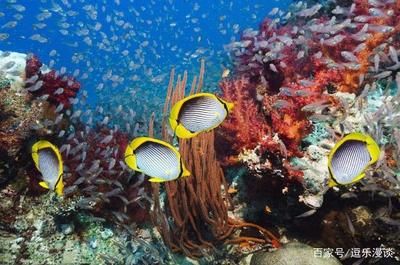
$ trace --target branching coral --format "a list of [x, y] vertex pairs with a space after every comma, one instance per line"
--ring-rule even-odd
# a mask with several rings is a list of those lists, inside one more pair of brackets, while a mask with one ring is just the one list
[[266, 122], [258, 104], [254, 102], [255, 90], [251, 85], [248, 79], [244, 77], [241, 78], [236, 80], [227, 80], [221, 83], [221, 87], [224, 99], [230, 102], [234, 102], [235, 105], [232, 111], [229, 115], [226, 122], [221, 125], [226, 131], [227, 133], [223, 135], [224, 140], [232, 144], [229, 148], [238, 153], [245, 149], [254, 149], [264, 138], [271, 137], [271, 132], [270, 128]]
[[46, 97], [49, 102], [55, 105], [63, 104], [64, 108], [69, 108], [71, 105], [71, 100], [75, 98], [80, 88], [80, 84], [75, 78], [61, 74], [55, 70], [51, 70], [47, 72], [41, 69], [42, 65], [40, 61], [37, 56], [32, 56], [27, 59], [26, 67], [25, 71], [27, 80], [26, 88], [36, 97], [39, 97], [47, 95]]
[[[302, 156], [302, 141], [312, 130], [312, 121], [329, 119], [324, 112], [325, 106], [338, 106], [345, 107], [332, 93], [343, 91], [359, 93], [361, 84], [376, 78], [385, 78], [400, 68], [398, 57], [399, 42], [397, 37], [400, 27], [397, 18], [400, 14], [399, 6], [393, 0], [378, 4], [363, 0], [359, 0], [347, 7], [335, 6], [334, 10], [323, 9], [317, 5], [306, 10], [301, 4], [295, 5], [301, 10], [294, 10], [278, 19], [266, 19], [262, 22], [258, 31], [245, 30], [240, 41], [231, 43], [228, 47], [234, 57], [236, 76], [231, 80], [223, 80], [221, 86], [224, 97], [233, 100], [237, 109], [223, 126], [222, 135], [231, 151], [231, 156], [240, 153], [240, 160], [249, 161], [250, 157], [245, 155], [255, 153], [261, 158], [270, 153], [290, 158]], [[310, 15], [315, 19], [309, 20]], [[330, 18], [330, 14], [336, 15]], [[248, 151], [253, 148], [254, 152]]]
[[25, 55], [11, 52], [6, 53], [1, 52], [0, 66], [0, 151], [8, 156], [16, 159], [19, 152], [23, 146], [24, 142], [31, 137], [31, 129], [41, 122], [45, 111], [47, 107], [47, 103], [33, 99], [31, 95], [23, 88], [23, 84], [20, 76], [23, 76], [24, 65], [20, 62], [25, 60]]
[[65, 177], [66, 187], [65, 192], [68, 197], [72, 194], [83, 196], [78, 205], [80, 208], [89, 210], [94, 213], [103, 216], [113, 217], [121, 223], [132, 222], [130, 221], [143, 222], [148, 217], [146, 208], [146, 204], [150, 198], [146, 194], [143, 175], [133, 176], [123, 162], [124, 151], [128, 143], [128, 137], [125, 133], [102, 126], [94, 128], [85, 127], [79, 130], [79, 124], [72, 133], [67, 137], [67, 141], [61, 148], [62, 154], [66, 168]]
[[[215, 244], [222, 243], [240, 243], [244, 241], [260, 243], [272, 243], [275, 247], [280, 246], [277, 238], [267, 230], [261, 227], [235, 220], [228, 216], [228, 210], [232, 205], [223, 171], [216, 159], [216, 153], [214, 147], [214, 132], [207, 132], [189, 140], [179, 139], [179, 149], [187, 169], [191, 172], [191, 176], [166, 183], [165, 188], [167, 199], [164, 207], [160, 193], [159, 184], [153, 184], [153, 195], [154, 201], [153, 220], [158, 227], [167, 245], [174, 251], [180, 251], [191, 257], [198, 257], [213, 249]], [[187, 77], [186, 72], [181, 80], [180, 75], [174, 90], [173, 87], [174, 73], [172, 70], [164, 110], [164, 114], [176, 102], [184, 97]], [[252, 227], [257, 229], [264, 238], [242, 237], [230, 238], [234, 231]], [[201, 91], [204, 63], [201, 69], [199, 81], [196, 86], [196, 79], [192, 82], [191, 93]], [[167, 131], [164, 120], [163, 133], [163, 140], [172, 141]], [[150, 135], [154, 134], [152, 129]]]

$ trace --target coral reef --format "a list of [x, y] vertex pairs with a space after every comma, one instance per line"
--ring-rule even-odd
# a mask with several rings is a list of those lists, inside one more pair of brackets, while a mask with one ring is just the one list
[[[116, 229], [113, 225], [100, 218], [77, 211], [79, 200], [69, 201], [55, 201], [51, 193], [40, 198], [34, 197], [25, 197], [18, 194], [10, 187], [0, 192], [1, 203], [0, 212], [2, 217], [0, 233], [0, 259], [3, 264], [94, 264], [108, 264], [113, 263], [122, 264], [147, 264], [151, 262], [155, 264], [170, 264], [173, 258], [169, 255], [161, 243], [155, 245], [147, 243], [154, 238], [150, 230], [144, 229], [135, 229], [135, 235], [128, 234], [127, 230]], [[3, 216], [10, 216], [6, 221]]]
[[[167, 245], [174, 251], [182, 251], [186, 256], [199, 258], [207, 253], [213, 254], [214, 245], [225, 243], [232, 244], [246, 244], [255, 243], [270, 244], [274, 247], [279, 247], [279, 241], [273, 234], [266, 229], [256, 225], [245, 222], [229, 214], [229, 209], [233, 207], [227, 185], [222, 168], [216, 158], [214, 143], [214, 132], [203, 133], [192, 139], [179, 139], [179, 150], [187, 168], [192, 176], [165, 183], [165, 194], [160, 194], [160, 184], [153, 184], [154, 209], [152, 214], [154, 222], [158, 227]], [[176, 102], [184, 97], [187, 79], [187, 74], [178, 77], [174, 88], [174, 70], [172, 70], [166, 99], [164, 107], [164, 113]], [[191, 93], [200, 92], [202, 87], [202, 77], [204, 73], [204, 61], [202, 61], [198, 84], [195, 77], [192, 83]], [[165, 141], [173, 142], [172, 137], [168, 134], [164, 119], [162, 136]], [[257, 230], [260, 236], [246, 236], [246, 230]], [[149, 136], [154, 136], [154, 128], [150, 126]], [[165, 202], [163, 196], [167, 197]]]
[[[337, 7], [333, 10], [327, 10], [318, 4], [308, 9], [301, 3], [291, 6], [295, 9], [286, 16], [284, 23], [278, 23], [279, 19], [265, 19], [261, 24], [259, 30], [245, 30], [240, 41], [232, 43], [226, 47], [233, 54], [236, 74], [233, 80], [223, 80], [221, 86], [224, 97], [233, 100], [237, 109], [223, 127], [221, 134], [226, 140], [225, 146], [230, 146], [234, 155], [247, 153], [256, 146], [266, 146], [270, 153], [282, 155], [282, 149], [288, 158], [302, 156], [302, 140], [312, 131], [311, 120], [328, 118], [320, 113], [325, 105], [335, 105], [339, 102], [331, 94], [337, 91], [360, 93], [360, 85], [369, 80], [383, 78], [389, 76], [400, 67], [396, 50], [399, 46], [396, 36], [400, 27], [395, 18], [400, 12], [393, 1], [383, 4], [377, 8], [365, 0], [355, 1], [351, 7]], [[282, 148], [277, 148], [272, 140], [275, 135]], [[256, 151], [261, 157], [268, 152], [260, 148]], [[337, 16], [331, 19], [322, 12], [332, 13]], [[378, 10], [388, 13], [383, 16], [375, 14]], [[307, 21], [308, 16], [316, 17], [312, 22]], [[240, 155], [242, 161], [247, 155]]]
[[75, 130], [66, 137], [67, 141], [61, 147], [62, 154], [66, 168], [64, 177], [66, 184], [65, 194], [69, 197], [78, 195], [83, 197], [79, 204], [79, 208], [89, 210], [93, 213], [103, 216], [112, 217], [122, 223], [130, 223], [134, 221], [138, 223], [144, 222], [148, 217], [148, 205], [150, 198], [146, 193], [146, 184], [144, 181], [144, 176], [140, 174], [135, 174], [128, 170], [124, 162], [124, 152], [128, 142], [128, 135], [118, 130], [111, 129], [103, 125], [93, 128], [81, 125], [82, 129], [79, 129], [80, 125], [76, 123]]
[[[307, 228], [310, 224], [319, 230], [310, 240], [319, 240], [314, 244], [326, 247], [370, 247], [389, 246], [399, 253], [396, 228], [399, 224], [398, 215], [399, 209], [398, 144], [400, 140], [397, 122], [400, 80], [399, 45], [398, 37], [400, 26], [395, 18], [399, 16], [400, 9], [396, 1], [379, 2], [359, 0], [340, 7], [333, 1], [323, 6], [317, 2], [313, 7], [301, 2], [292, 5], [289, 12], [278, 17], [265, 19], [258, 30], [245, 30], [240, 41], [234, 42], [227, 46], [235, 63], [235, 76], [221, 81], [223, 97], [234, 102], [236, 108], [218, 132], [218, 141], [223, 144], [217, 150], [226, 165], [248, 169], [240, 178], [231, 173], [232, 185], [239, 188], [235, 199], [240, 201], [247, 217], [258, 223], [280, 223], [295, 219], [285, 225], [286, 235], [296, 238], [302, 234], [314, 234]], [[327, 155], [337, 141], [349, 132], [361, 132], [371, 135], [379, 144], [383, 153], [377, 165], [367, 172], [367, 177], [355, 185], [328, 190], [327, 184], [329, 176]], [[291, 184], [285, 179], [296, 179], [299, 185]], [[390, 236], [383, 228], [396, 234]], [[276, 200], [285, 200], [280, 205]], [[362, 233], [366, 228], [368, 233]]]
[[[312, 0], [296, 2], [289, 7], [290, 12], [274, 11], [260, 25], [258, 30], [244, 30], [240, 40], [226, 46], [234, 62], [233, 75], [223, 74], [220, 86], [223, 98], [236, 105], [220, 127], [187, 140], [173, 138], [168, 132], [166, 121], [171, 105], [186, 95], [187, 71], [175, 81], [175, 70], [171, 71], [163, 112], [159, 115], [147, 115], [153, 108], [161, 108], [161, 98], [154, 98], [152, 90], [125, 89], [126, 98], [113, 98], [108, 105], [92, 107], [86, 102], [88, 94], [75, 78], [79, 73], [69, 76], [64, 67], [57, 71], [49, 69], [36, 56], [0, 51], [0, 261], [5, 264], [142, 264], [339, 264], [338, 257], [345, 264], [356, 262], [387, 264], [400, 258], [400, 225], [400, 60], [400, 8], [399, 1], [359, 0], [329, 0], [325, 4]], [[177, 147], [191, 176], [162, 184], [146, 182], [146, 176], [130, 171], [124, 163], [124, 151], [130, 139], [143, 134], [159, 137]], [[328, 154], [337, 141], [352, 131], [371, 135], [382, 151], [378, 162], [367, 169], [365, 177], [355, 184], [330, 188], [327, 184], [330, 178]], [[58, 197], [37, 185], [41, 176], [29, 159], [29, 145], [38, 138], [49, 139], [60, 148], [64, 164], [65, 196]], [[342, 257], [336, 253], [331, 257], [316, 258], [312, 247], [328, 249], [389, 249], [395, 257], [389, 259]], [[203, 59], [199, 76], [193, 79], [189, 94], [202, 91], [205, 68]], [[106, 82], [109, 77], [116, 87], [125, 78], [110, 71], [101, 78]], [[104, 101], [111, 95], [104, 93], [99, 98]], [[102, 90], [104, 82], [96, 88]]]
[[60, 104], [66, 109], [67, 109], [71, 106], [71, 102], [76, 96], [79, 91], [80, 87], [80, 83], [73, 77], [65, 75], [62, 73], [54, 70], [50, 70], [42, 67], [42, 64], [37, 56], [34, 55], [27, 59], [25, 71], [27, 80], [26, 85], [27, 90], [31, 92], [35, 97], [41, 97], [45, 96], [47, 99], [47, 101], [57, 106]]
[[39, 122], [44, 111], [44, 106], [43, 102], [32, 100], [31, 96], [23, 88], [23, 82], [20, 77], [23, 73], [23, 69], [24, 65], [21, 65], [21, 61], [25, 59], [24, 55], [20, 54], [1, 52], [0, 57], [0, 78], [1, 82], [0, 93], [0, 138], [1, 152], [15, 159], [17, 154], [20, 150], [24, 141], [30, 136], [32, 127]]

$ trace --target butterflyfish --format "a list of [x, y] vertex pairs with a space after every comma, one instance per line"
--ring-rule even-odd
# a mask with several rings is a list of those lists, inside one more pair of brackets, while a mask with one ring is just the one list
[[180, 177], [185, 177], [190, 176], [190, 172], [185, 168], [180, 154], [173, 146], [166, 142], [156, 139], [148, 137], [137, 137], [127, 147], [125, 153], [125, 163], [131, 168], [136, 171], [144, 173], [150, 177], [149, 182], [162, 182], [174, 180]]
[[330, 152], [328, 159], [328, 166], [330, 174], [329, 186], [343, 185], [355, 183], [363, 178], [367, 169], [379, 159], [380, 151], [379, 146], [371, 136], [360, 133], [350, 133], [344, 137], [338, 142], [336, 144]]
[[170, 125], [175, 135], [181, 138], [191, 138], [202, 132], [212, 130], [221, 124], [233, 107], [233, 103], [227, 102], [210, 93], [198, 93], [189, 96], [179, 101], [172, 107], [169, 119]]
[[44, 140], [40, 140], [32, 146], [32, 158], [36, 167], [42, 176], [42, 181], [38, 182], [41, 187], [55, 191], [57, 195], [62, 196], [64, 187], [63, 180], [63, 163], [61, 155], [59, 149], [54, 145], [48, 141]]

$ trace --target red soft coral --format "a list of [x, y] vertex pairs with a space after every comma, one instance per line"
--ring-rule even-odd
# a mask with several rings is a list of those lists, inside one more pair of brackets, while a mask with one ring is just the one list
[[[44, 74], [41, 69], [42, 64], [37, 56], [32, 56], [27, 59], [25, 71], [26, 75], [26, 78], [31, 78], [36, 75], [37, 79], [36, 82], [42, 81], [43, 82], [41, 86], [38, 90], [30, 92], [36, 97], [39, 97], [44, 95], [48, 95], [48, 101], [54, 105], [63, 104], [64, 108], [69, 108], [71, 105], [70, 99], [73, 99], [78, 93], [80, 88], [80, 84], [75, 78], [63, 75], [58, 75], [56, 71], [52, 70]], [[62, 91], [58, 90], [62, 87]], [[27, 84], [28, 87], [32, 84]], [[57, 90], [57, 94], [55, 93]]]
[[[88, 207], [96, 214], [106, 216], [113, 216], [123, 222], [128, 221], [143, 222], [148, 219], [148, 209], [144, 208], [147, 198], [146, 192], [149, 188], [148, 182], [144, 180], [144, 176], [137, 177], [137, 176], [132, 177], [133, 172], [124, 165], [124, 153], [129, 141], [128, 135], [120, 131], [115, 131], [105, 126], [101, 126], [94, 129], [86, 127], [81, 130], [77, 130], [64, 146], [62, 154], [65, 165], [68, 169], [65, 180], [67, 189], [72, 190], [73, 194], [77, 193], [91, 201], [94, 202], [93, 207]], [[88, 205], [83, 205], [84, 208]]]
[[224, 130], [226, 140], [231, 143], [231, 148], [238, 153], [244, 149], [252, 149], [266, 136], [270, 134], [270, 128], [265, 121], [263, 116], [260, 111], [260, 107], [254, 99], [255, 89], [251, 87], [248, 79], [244, 77], [236, 80], [226, 80], [221, 83], [220, 86], [222, 90], [224, 99], [235, 104], [232, 111], [229, 115], [226, 122], [221, 125]]

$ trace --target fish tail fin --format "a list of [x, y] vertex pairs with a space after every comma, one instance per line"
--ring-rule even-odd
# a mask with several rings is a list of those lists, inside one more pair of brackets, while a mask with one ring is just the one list
[[61, 174], [55, 187], [55, 191], [58, 196], [62, 196], [63, 194], [64, 186], [63, 179], [63, 175]]
[[183, 168], [182, 177], [187, 177], [191, 175], [190, 171], [188, 171], [184, 166]]
[[234, 103], [228, 102], [226, 103], [228, 111], [229, 112], [231, 112], [234, 107]]
[[222, 104], [224, 105], [228, 112], [228, 113], [231, 112], [231, 111], [234, 107], [234, 103], [223, 100], [224, 99], [216, 98], [219, 99]]

